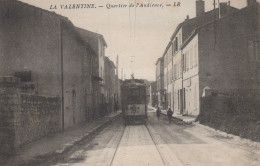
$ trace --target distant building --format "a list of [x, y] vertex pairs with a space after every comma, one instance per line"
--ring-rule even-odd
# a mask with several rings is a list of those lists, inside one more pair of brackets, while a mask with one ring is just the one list
[[111, 113], [111, 112], [115, 110], [115, 105], [116, 106], [118, 102], [117, 95], [117, 87], [114, 85], [116, 85], [118, 81], [116, 75], [116, 67], [114, 63], [107, 57], [105, 57], [105, 95], [106, 105], [105, 114]]
[[155, 106], [159, 105], [158, 104], [157, 89], [157, 82], [155, 81], [151, 83], [150, 86], [150, 105]]
[[157, 92], [158, 102], [158, 106], [164, 108], [165, 106], [165, 97], [164, 93], [167, 91], [164, 89], [164, 60], [163, 58], [159, 58], [156, 63], [156, 74]]

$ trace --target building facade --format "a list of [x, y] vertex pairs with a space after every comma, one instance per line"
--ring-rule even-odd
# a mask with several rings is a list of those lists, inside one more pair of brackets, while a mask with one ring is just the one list
[[118, 108], [117, 90], [118, 88], [114, 85], [116, 85], [118, 81], [116, 75], [116, 67], [114, 63], [107, 57], [105, 57], [105, 93], [105, 97], [106, 105], [105, 114], [108, 114], [112, 112], [113, 110], [114, 112], [117, 106]]
[[157, 82], [155, 81], [151, 83], [150, 88], [150, 103], [149, 101], [150, 105], [152, 105], [154, 107], [158, 105], [158, 101], [157, 90]]
[[165, 101], [164, 92], [165, 94], [164, 85], [164, 60], [163, 58], [159, 58], [156, 63], [156, 77], [157, 89], [158, 105], [159, 107], [164, 108], [165, 108]]
[[78, 28], [77, 29], [77, 30], [94, 51], [96, 56], [93, 57], [92, 63], [92, 81], [93, 87], [92, 91], [93, 95], [93, 103], [94, 111], [93, 117], [104, 116], [103, 111], [105, 108], [105, 85], [104, 81], [105, 77], [105, 68], [104, 64], [105, 60], [105, 49], [107, 45], [103, 36], [100, 34], [95, 33], [84, 29]]
[[[173, 34], [169, 43], [167, 46], [162, 58], [164, 58], [164, 84], [166, 92], [166, 108], [174, 107], [174, 114], [189, 115], [198, 116], [200, 109], [200, 98], [205, 87], [216, 90], [249, 89], [259, 89], [259, 63], [258, 59], [259, 55], [259, 5], [255, 0], [248, 1], [248, 6], [242, 9], [237, 9], [230, 6], [230, 3], [220, 3], [219, 8], [206, 12], [204, 10], [204, 0], [196, 0], [196, 17], [192, 19], [187, 18], [184, 22], [180, 23]], [[169, 53], [173, 57], [169, 58]], [[171, 85], [171, 77], [173, 82]], [[172, 65], [170, 63], [171, 59]], [[171, 72], [171, 67], [173, 71]]]
[[256, 90], [260, 89], [259, 60], [259, 38], [260, 40], [259, 31], [259, 4], [254, 1], [249, 1], [248, 6], [229, 15], [220, 13], [220, 18], [213, 22], [197, 28], [183, 46], [184, 63], [186, 70], [183, 78], [185, 94], [184, 97], [185, 101], [184, 105], [186, 114], [193, 115], [199, 115], [200, 96], [202, 96], [204, 87], [219, 91]]
[[14, 76], [19, 77], [22, 81], [21, 85], [24, 92], [31, 88], [30, 93], [34, 92], [35, 94], [50, 96], [58, 96], [61, 100], [61, 125], [63, 129], [74, 125], [90, 118], [92, 107], [91, 103], [92, 99], [92, 95], [91, 86], [92, 88], [91, 75], [92, 67], [91, 63], [94, 52], [90, 45], [86, 42], [76, 30], [73, 24], [66, 18], [51, 12], [17, 1], [8, 1], [4, 0], [0, 2], [0, 13], [1, 21], [0, 26], [1, 40], [0, 38], [1, 60], [0, 71], [2, 76]]

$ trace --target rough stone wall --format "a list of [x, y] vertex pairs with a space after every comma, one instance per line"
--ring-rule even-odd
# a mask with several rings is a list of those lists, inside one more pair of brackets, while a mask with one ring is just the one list
[[21, 93], [19, 84], [19, 79], [12, 77], [1, 77], [0, 80], [0, 144], [1, 146], [0, 151], [0, 155], [6, 155], [14, 153], [16, 148], [25, 143], [58, 131], [61, 129], [61, 122], [60, 101], [58, 97], [53, 97], [33, 95], [23, 94]]
[[57, 97], [40, 96], [34, 95], [21, 94], [19, 98], [21, 102], [19, 108], [21, 108], [14, 113], [15, 120], [14, 118], [15, 124], [15, 147], [16, 147], [27, 142], [29, 142], [41, 137], [45, 136], [51, 133], [55, 133], [61, 129], [60, 122], [61, 124], [60, 101]]
[[15, 112], [19, 109], [20, 97], [18, 94], [19, 90], [17, 88], [17, 83], [10, 83], [2, 82], [2, 80], [1, 79], [0, 88], [0, 148], [0, 154], [1, 156], [5, 155], [9, 155], [12, 154], [15, 150]]

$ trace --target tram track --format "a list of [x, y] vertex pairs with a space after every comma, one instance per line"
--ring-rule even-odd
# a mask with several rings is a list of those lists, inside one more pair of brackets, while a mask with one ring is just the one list
[[[154, 137], [152, 133], [147, 125], [148, 124], [144, 124], [145, 127], [147, 131], [148, 132], [151, 139], [153, 143], [156, 148], [156, 150], [158, 153], [163, 163], [163, 165], [167, 166], [167, 165], [161, 153]], [[110, 163], [110, 166], [112, 166], [116, 155], [117, 155], [118, 150], [120, 146], [120, 144], [125, 133], [127, 126], [124, 126], [124, 128], [116, 146], [116, 148]]]
[[162, 160], [165, 166], [166, 166], [166, 163], [159, 149], [159, 147], [158, 147], [154, 137], [151, 132], [146, 123], [145, 126], [149, 134], [150, 135], [153, 142], [155, 146], [158, 153], [159, 153], [160, 157]]
[[116, 155], [118, 149], [121, 141], [125, 132], [126, 126], [125, 124], [124, 127], [124, 128], [122, 133], [116, 146], [116, 149], [111, 160], [110, 165], [111, 166], [112, 166], [114, 159]]

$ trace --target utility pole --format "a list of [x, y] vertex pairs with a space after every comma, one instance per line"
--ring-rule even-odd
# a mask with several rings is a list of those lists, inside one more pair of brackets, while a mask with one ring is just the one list
[[119, 74], [118, 69], [119, 65], [118, 67], [119, 63], [119, 58], [117, 54], [116, 67], [116, 74], [118, 77], [118, 72]]

